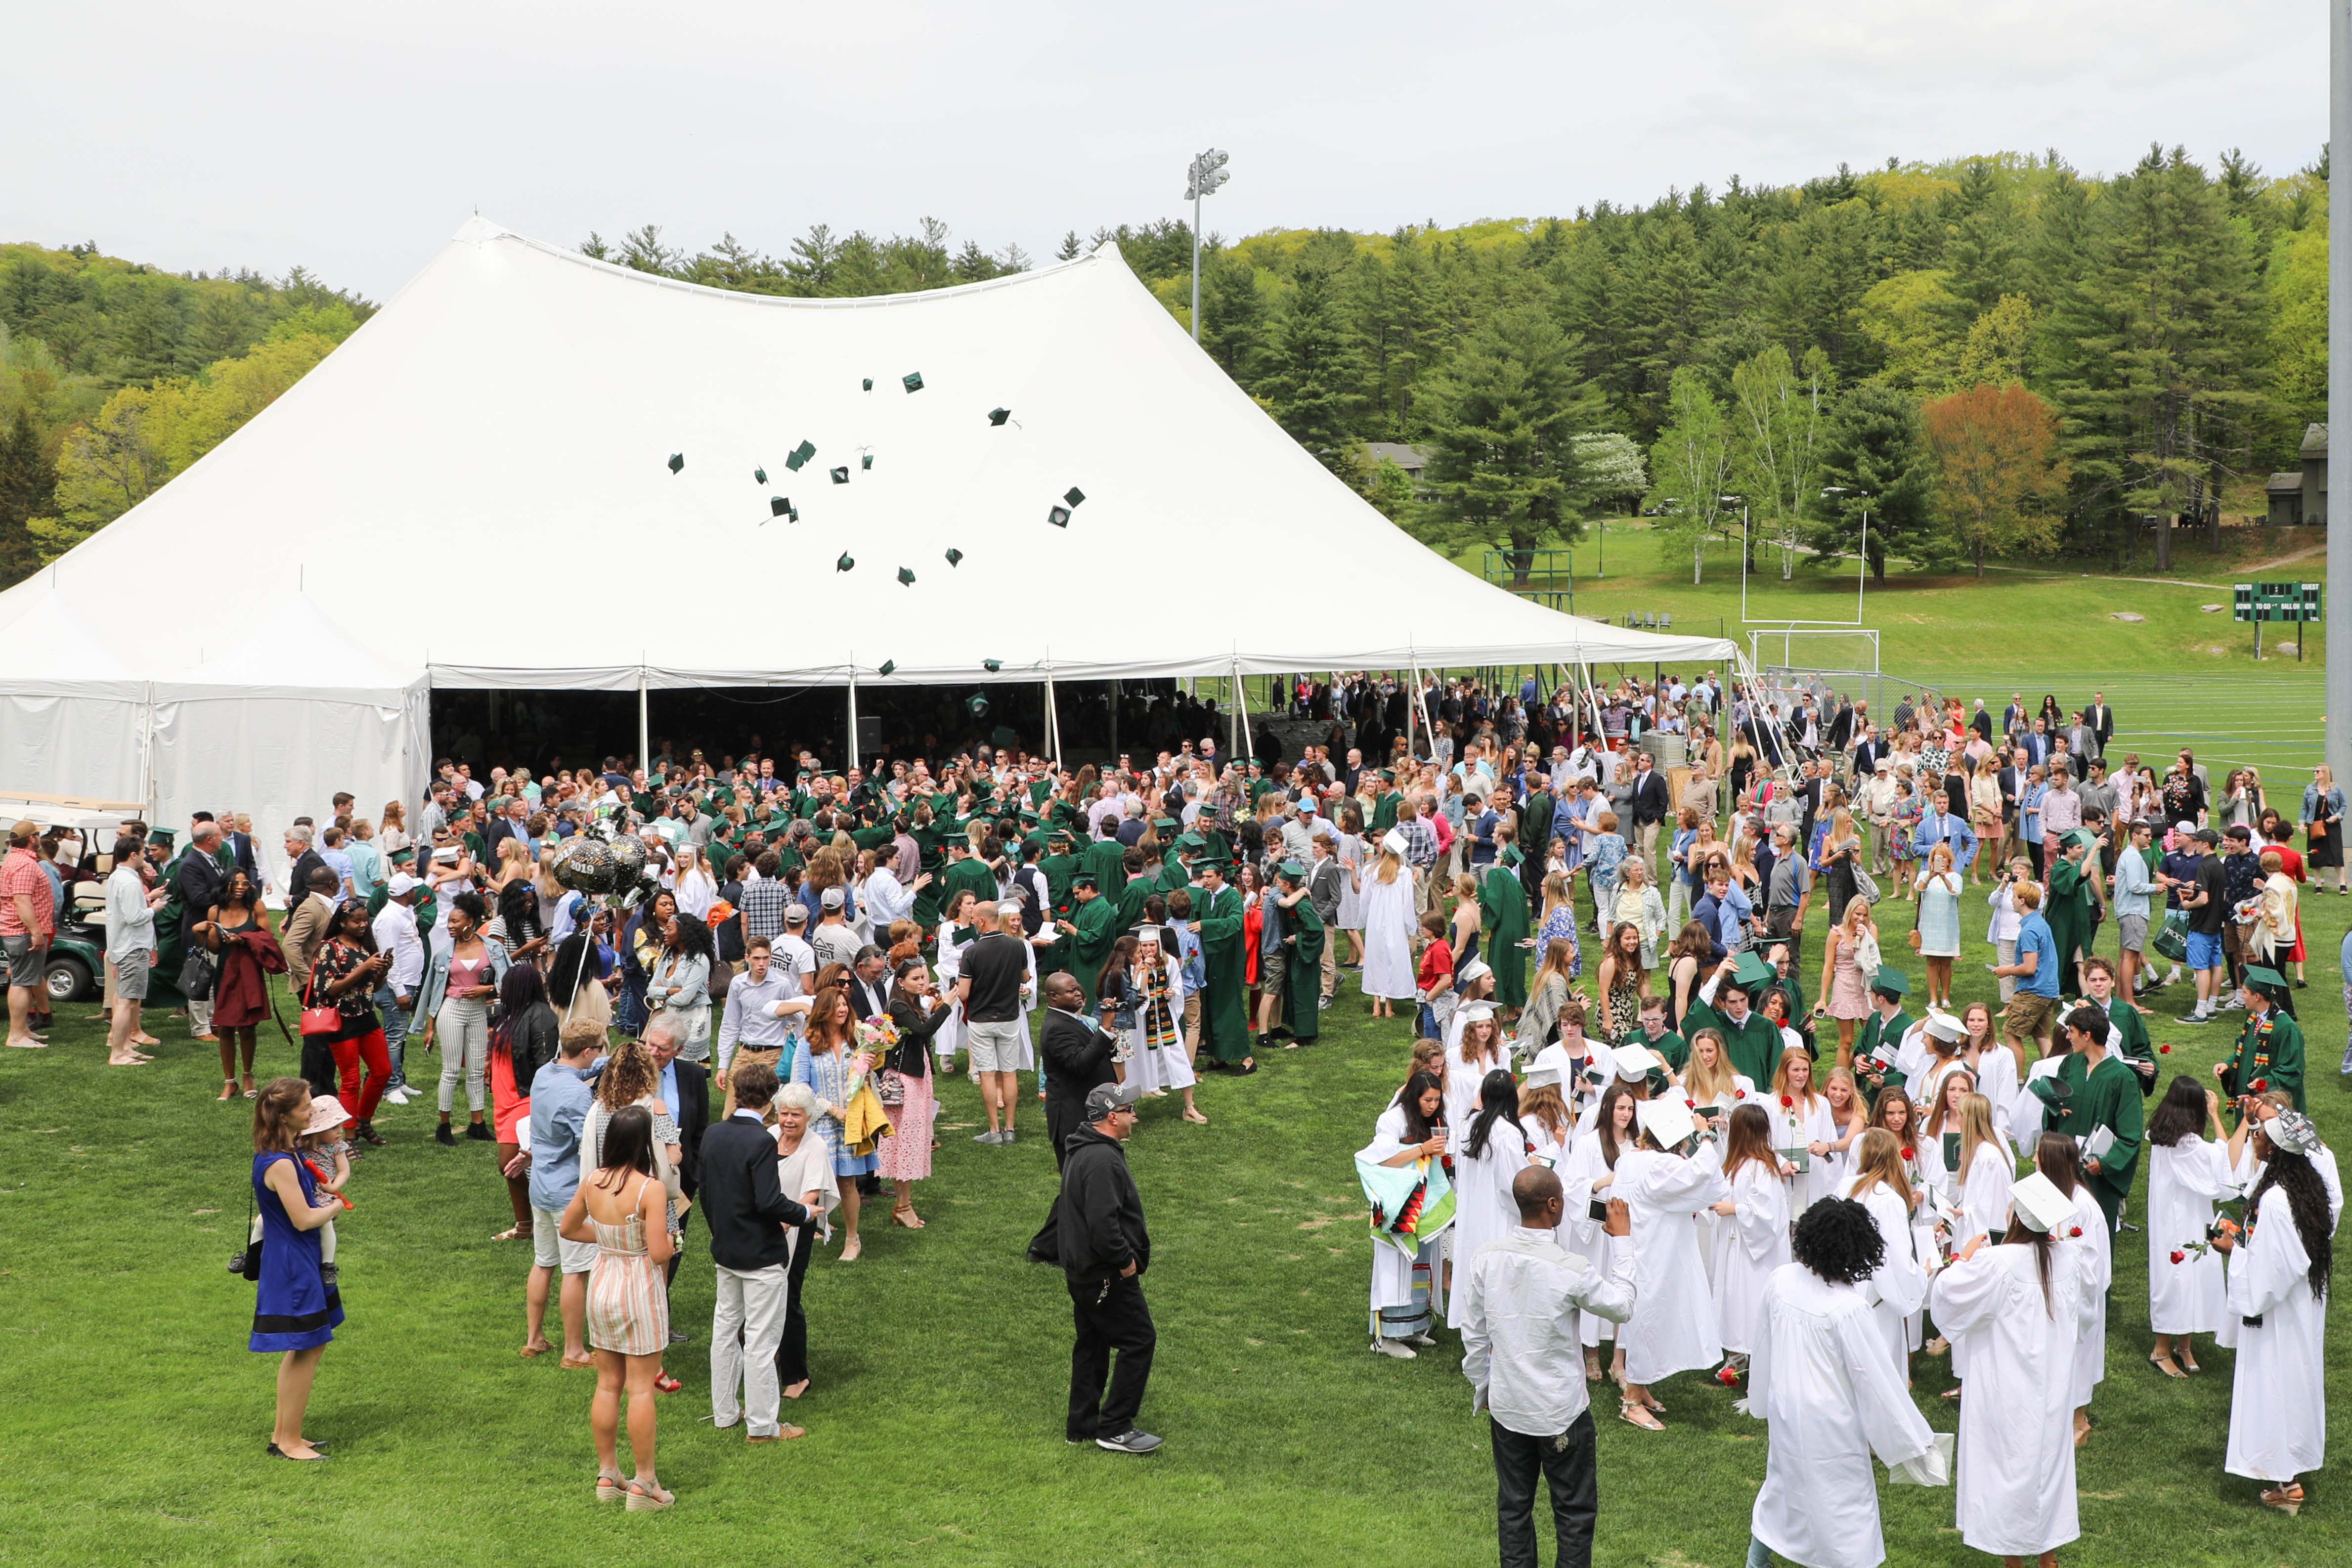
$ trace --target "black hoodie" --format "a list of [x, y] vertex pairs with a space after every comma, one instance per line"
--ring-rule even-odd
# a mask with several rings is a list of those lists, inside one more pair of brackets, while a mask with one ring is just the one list
[[[1075, 1283], [1095, 1282], [1120, 1273], [1131, 1260], [1139, 1277], [1149, 1268], [1150, 1247], [1139, 1193], [1125, 1161], [1122, 1143], [1087, 1125], [1068, 1136], [1062, 1187], [1048, 1225], [1066, 1277]], [[1041, 1234], [1035, 1247], [1048, 1239]]]

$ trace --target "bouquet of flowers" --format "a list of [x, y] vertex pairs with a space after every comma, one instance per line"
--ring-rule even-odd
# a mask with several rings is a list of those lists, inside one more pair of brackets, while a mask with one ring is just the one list
[[[879, 1063], [899, 1043], [900, 1032], [886, 1015], [856, 1022], [853, 1031], [856, 1050]], [[904, 1104], [905, 1086], [902, 1077], [894, 1070], [885, 1070], [878, 1075], [877, 1100], [883, 1107], [896, 1107]]]

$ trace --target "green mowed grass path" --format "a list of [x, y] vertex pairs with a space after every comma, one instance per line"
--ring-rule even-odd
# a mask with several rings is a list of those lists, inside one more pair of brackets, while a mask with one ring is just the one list
[[[64, 1009], [50, 1050], [0, 1053], [0, 1314], [7, 1395], [0, 1401], [0, 1563], [490, 1565], [613, 1562], [960, 1564], [1493, 1563], [1491, 1468], [1484, 1422], [1470, 1416], [1455, 1339], [1406, 1364], [1368, 1354], [1364, 1326], [1369, 1250], [1350, 1160], [1402, 1074], [1408, 1026], [1370, 1018], [1350, 981], [1316, 1047], [1271, 1056], [1255, 1079], [1207, 1078], [1200, 1096], [1210, 1128], [1181, 1125], [1173, 1100], [1151, 1102], [1130, 1152], [1156, 1243], [1148, 1284], [1161, 1338], [1144, 1420], [1169, 1446], [1144, 1461], [1061, 1443], [1069, 1322], [1059, 1275], [1020, 1258], [1055, 1189], [1036, 1110], [1013, 1149], [974, 1146], [978, 1099], [966, 1079], [947, 1084], [935, 1178], [919, 1189], [925, 1232], [870, 1226], [862, 1260], [819, 1259], [808, 1280], [815, 1389], [792, 1411], [808, 1439], [754, 1450], [709, 1426], [707, 1348], [712, 1275], [698, 1230], [674, 1311], [695, 1339], [670, 1361], [687, 1390], [662, 1402], [661, 1470], [680, 1505], [642, 1521], [593, 1502], [587, 1375], [517, 1359], [527, 1250], [488, 1240], [509, 1218], [488, 1145], [436, 1146], [424, 1103], [382, 1116], [392, 1142], [361, 1165], [339, 1237], [349, 1321], [325, 1358], [309, 1426], [337, 1456], [316, 1468], [265, 1458], [275, 1360], [245, 1352], [253, 1289], [223, 1270], [245, 1223], [248, 1107], [214, 1105], [214, 1058], [169, 1018], [154, 1067], [109, 1071], [88, 1005]], [[2299, 1521], [2270, 1515], [2222, 1466], [2232, 1356], [2208, 1348], [2200, 1379], [2169, 1383], [2147, 1367], [2145, 1238], [2118, 1243], [2105, 1382], [2079, 1470], [2084, 1539], [2063, 1554], [2070, 1564], [2341, 1564], [2352, 1550], [2352, 1493], [2340, 1479], [2352, 1423], [2335, 1421], [2334, 1463]], [[1765, 1431], [1699, 1373], [1662, 1384], [1670, 1430], [1638, 1432], [1600, 1405], [1601, 1563], [1737, 1566], [1765, 1458]], [[2352, 1102], [2334, 1070], [2346, 1037], [2334, 958], [2352, 900], [2309, 900], [2313, 1106], [2331, 1142], [2352, 1147]], [[1952, 1531], [1952, 1492], [1880, 1489], [1894, 1563], [1981, 1564]], [[2154, 1024], [2168, 1068], [2206, 1074], [2234, 1032], [2177, 1026], [2178, 989]], [[1916, 1360], [1916, 1398], [1933, 1426], [1953, 1428], [1945, 1363]], [[2329, 1349], [2338, 1412], [2352, 1405], [2352, 1321], [2338, 1309]], [[1960, 963], [1962, 1001], [1992, 994], [1975, 941]], [[294, 1052], [268, 1039], [264, 1067], [287, 1071]]]

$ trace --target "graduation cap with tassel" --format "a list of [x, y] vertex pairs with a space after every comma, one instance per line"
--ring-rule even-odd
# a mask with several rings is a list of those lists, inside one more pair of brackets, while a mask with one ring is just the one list
[[916, 574], [909, 568], [902, 566], [897, 572], [897, 580], [903, 585], [912, 585], [916, 581]]
[[815, 454], [816, 449], [812, 442], [803, 439], [787, 457], [786, 466], [789, 470], [797, 471]]
[[846, 466], [838, 466], [830, 469], [830, 477], [835, 485], [845, 485], [850, 482], [850, 468]]
[[764, 467], [755, 467], [754, 473], [755, 482], [764, 486], [768, 481], [768, 477]]
[[672, 453], [667, 459], [667, 466], [671, 473], [676, 474], [681, 471], [685, 464], [685, 460], [682, 453]]
[[912, 394], [923, 390], [924, 383], [919, 372], [908, 374], [902, 377], [902, 384], [908, 393]]
[[1008, 407], [999, 406], [991, 411], [988, 417], [992, 426], [1001, 427], [1010, 420], [1010, 411]]
[[853, 557], [845, 552], [836, 560], [836, 572], [845, 573], [853, 569], [856, 563]]
[[945, 557], [951, 567], [960, 565], [961, 562], [964, 557], [964, 553], [959, 549], [950, 548], [945, 553]]
[[771, 496], [771, 517], [784, 516], [792, 512], [792, 505], [788, 499], [782, 496]]

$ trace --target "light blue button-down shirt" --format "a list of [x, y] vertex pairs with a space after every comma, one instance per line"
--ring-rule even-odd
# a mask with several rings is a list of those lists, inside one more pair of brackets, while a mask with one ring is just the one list
[[578, 1186], [585, 1121], [593, 1102], [593, 1070], [585, 1072], [558, 1061], [547, 1063], [536, 1073], [531, 1085], [530, 1197], [532, 1207], [560, 1214], [568, 1205]]

